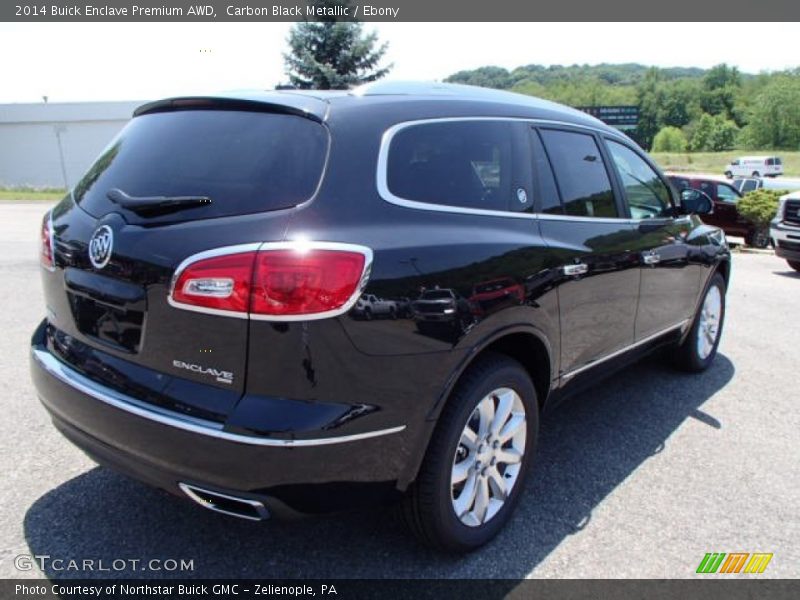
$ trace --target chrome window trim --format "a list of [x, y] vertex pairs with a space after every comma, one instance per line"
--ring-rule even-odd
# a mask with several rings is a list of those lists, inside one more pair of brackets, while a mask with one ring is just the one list
[[397, 196], [390, 191], [388, 185], [388, 157], [392, 139], [399, 132], [406, 128], [419, 125], [454, 122], [479, 122], [486, 121], [525, 122], [538, 125], [550, 125], [582, 129], [622, 140], [624, 138], [606, 130], [585, 125], [551, 120], [519, 117], [500, 117], [475, 116], [471, 117], [446, 117], [414, 120], [398, 123], [388, 128], [381, 137], [376, 172], [376, 183], [379, 195], [384, 201], [401, 207], [438, 212], [449, 213], [535, 220], [582, 221], [598, 223], [636, 223], [640, 221], [624, 217], [613, 218], [607, 217], [591, 217], [547, 214], [543, 213], [517, 213], [510, 211], [466, 208], [453, 205], [428, 203], [408, 199]]
[[[371, 271], [373, 256], [371, 248], [355, 244], [337, 242], [311, 241], [303, 239], [297, 239], [281, 242], [261, 242], [221, 247], [196, 253], [183, 260], [176, 269], [170, 284], [167, 300], [171, 307], [207, 314], [260, 321], [289, 322], [317, 320], [339, 316], [346, 313], [354, 306], [367, 284]], [[188, 267], [196, 262], [210, 258], [248, 252], [270, 251], [271, 250], [336, 250], [361, 253], [365, 260], [360, 282], [355, 291], [344, 305], [337, 309], [312, 314], [294, 315], [267, 315], [208, 308], [191, 305], [175, 301], [173, 295], [174, 287], [182, 272]]]
[[407, 426], [402, 425], [391, 428], [335, 437], [304, 439], [277, 439], [244, 435], [223, 431], [222, 424], [179, 414], [152, 406], [96, 382], [83, 375], [57, 359], [45, 349], [32, 348], [32, 357], [47, 372], [60, 381], [76, 390], [112, 407], [151, 421], [185, 431], [240, 444], [271, 447], [304, 447], [336, 444], [362, 440], [402, 432]]
[[676, 329], [683, 329], [690, 321], [690, 319], [684, 319], [678, 323], [660, 330], [644, 338], [592, 361], [582, 366], [561, 375], [561, 380], [566, 380], [616, 357], [647, 343]]

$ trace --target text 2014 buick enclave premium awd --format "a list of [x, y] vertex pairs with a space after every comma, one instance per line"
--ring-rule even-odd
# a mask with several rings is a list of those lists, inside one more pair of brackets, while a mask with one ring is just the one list
[[[703, 224], [696, 214], [710, 210], [709, 197], [689, 189], [680, 198], [645, 154], [624, 135], [583, 113], [525, 96], [458, 86], [376, 83], [353, 92], [275, 92], [165, 100], [144, 105], [73, 189], [42, 221], [41, 258], [46, 316], [32, 338], [32, 374], [39, 395], [60, 432], [99, 462], [221, 512], [255, 520], [288, 513], [318, 513], [401, 499], [406, 521], [424, 541], [449, 550], [470, 550], [490, 540], [510, 517], [534, 460], [540, 411], [646, 352], [670, 344], [682, 368], [701, 372], [715, 357], [723, 322], [730, 258], [721, 230]], [[363, 292], [410, 308], [385, 318], [357, 319], [352, 309]], [[506, 282], [486, 298], [477, 299], [473, 290], [490, 281]], [[441, 295], [451, 302], [419, 301]]]

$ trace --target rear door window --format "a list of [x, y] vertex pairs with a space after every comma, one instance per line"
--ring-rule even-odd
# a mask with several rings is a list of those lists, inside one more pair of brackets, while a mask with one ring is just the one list
[[133, 119], [105, 150], [74, 189], [75, 200], [90, 214], [98, 216], [121, 209], [106, 196], [109, 190], [117, 188], [131, 196], [142, 197], [207, 196], [212, 203], [159, 217], [147, 217], [148, 221], [166, 218], [170, 220], [229, 216], [293, 207], [311, 198], [322, 176], [328, 147], [328, 131], [320, 124], [304, 117], [268, 113], [226, 110], [186, 110], [142, 115]]
[[513, 205], [516, 211], [532, 204], [531, 192], [523, 185], [514, 185], [515, 161], [519, 159], [520, 147], [515, 141], [514, 123], [501, 121], [452, 121], [415, 124], [401, 129], [393, 136], [388, 153], [386, 179], [387, 190], [395, 197], [409, 201], [482, 210], [506, 211]]
[[549, 129], [541, 129], [540, 133], [554, 172], [566, 215], [592, 217], [619, 217], [618, 211], [610, 179], [599, 148], [593, 135], [570, 131]]

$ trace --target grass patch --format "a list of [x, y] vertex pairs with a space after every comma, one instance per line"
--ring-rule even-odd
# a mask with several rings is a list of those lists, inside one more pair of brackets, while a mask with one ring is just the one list
[[735, 158], [743, 156], [778, 156], [783, 160], [784, 176], [789, 177], [800, 177], [800, 152], [755, 150], [735, 150], [722, 152], [682, 153], [650, 153], [654, 160], [666, 171], [692, 171], [723, 175], [727, 165]]
[[51, 201], [60, 200], [66, 193], [65, 189], [46, 187], [39, 188], [27, 186], [20, 186], [18, 187], [0, 187], [0, 201], [12, 201], [16, 200], [33, 201], [39, 200], [46, 201]]

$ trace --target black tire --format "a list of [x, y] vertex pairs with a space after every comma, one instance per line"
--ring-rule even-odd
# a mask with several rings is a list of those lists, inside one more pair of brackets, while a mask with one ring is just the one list
[[755, 248], [763, 249], [769, 247], [770, 243], [770, 238], [765, 232], [756, 231], [745, 236], [745, 244], [750, 247]]
[[389, 315], [392, 320], [396, 320], [398, 318], [397, 311], [394, 307], [391, 307], [390, 310]]
[[[715, 273], [709, 282], [699, 306], [689, 333], [683, 343], [677, 346], [674, 356], [676, 365], [679, 369], [689, 372], [698, 373], [707, 369], [715, 358], [723, 331], [726, 305], [725, 300], [726, 287], [724, 279], [720, 273]], [[706, 298], [714, 287], [719, 289], [721, 301], [720, 314], [715, 341], [709, 354], [703, 358], [698, 350], [698, 337], [701, 333], [701, 316]]]
[[733, 177], [733, 175], [731, 171], [726, 171], [724, 174], [724, 176], [728, 179], [732, 179]]
[[794, 270], [798, 272], [800, 272], [800, 261], [795, 261], [787, 260], [788, 265]]
[[754, 171], [752, 174], [752, 177], [756, 178], [760, 177], [760, 173], [758, 171]]
[[[527, 372], [517, 361], [500, 354], [488, 354], [469, 367], [461, 377], [442, 411], [433, 434], [417, 479], [408, 491], [400, 510], [404, 521], [421, 542], [438, 550], [463, 553], [474, 550], [485, 544], [498, 534], [510, 517], [522, 492], [535, 451], [538, 428], [538, 406], [535, 388]], [[516, 482], [504, 503], [497, 513], [480, 526], [469, 526], [461, 522], [452, 505], [451, 472], [463, 430], [480, 402], [493, 391], [503, 387], [511, 388], [519, 395], [526, 413], [526, 442]]]
[[364, 319], [370, 322], [373, 318], [372, 310], [369, 308], [365, 308], [364, 313]]

